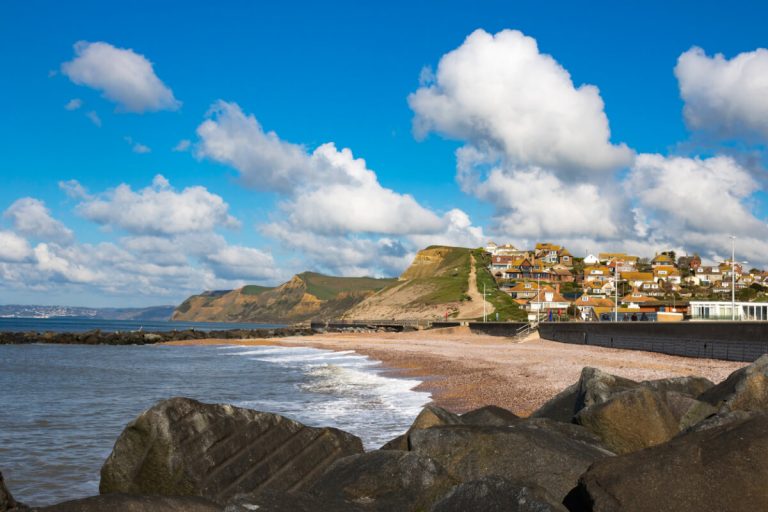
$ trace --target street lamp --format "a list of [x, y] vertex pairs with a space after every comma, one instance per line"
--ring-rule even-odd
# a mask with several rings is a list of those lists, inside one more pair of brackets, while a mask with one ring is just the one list
[[618, 296], [619, 276], [618, 263], [614, 267], [614, 274], [615, 296], [615, 308], [614, 321], [618, 323]]
[[731, 267], [732, 289], [732, 306], [731, 310], [732, 314], [732, 321], [735, 321], [735, 241], [736, 237], [731, 234], [730, 238], [732, 242], [732, 250]]

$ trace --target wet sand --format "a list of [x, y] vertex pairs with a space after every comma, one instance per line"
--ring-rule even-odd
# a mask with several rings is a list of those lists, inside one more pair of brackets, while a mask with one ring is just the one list
[[394, 375], [411, 377], [424, 381], [415, 389], [431, 392], [435, 404], [459, 413], [493, 403], [525, 417], [563, 389], [577, 380], [583, 366], [597, 367], [607, 372], [635, 380], [641, 380], [692, 375], [703, 376], [717, 383], [747, 363], [678, 357], [654, 353], [558, 343], [539, 339], [537, 333], [522, 341], [471, 333], [467, 327], [399, 333], [331, 333], [308, 336], [253, 340], [194, 340], [167, 343], [172, 345], [191, 344], [219, 344], [300, 346], [337, 350], [352, 350], [380, 361], [385, 368]]

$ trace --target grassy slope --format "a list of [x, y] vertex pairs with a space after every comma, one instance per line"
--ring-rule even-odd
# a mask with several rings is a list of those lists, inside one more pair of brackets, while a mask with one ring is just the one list
[[306, 284], [307, 292], [322, 300], [330, 300], [336, 298], [340, 293], [349, 292], [367, 292], [380, 290], [396, 282], [396, 279], [382, 279], [367, 277], [340, 277], [328, 276], [311, 272], [306, 272], [298, 275]]
[[431, 291], [418, 299], [419, 303], [431, 305], [462, 301], [467, 299], [468, 282], [470, 269], [470, 250], [465, 248], [432, 246], [426, 249], [437, 249], [444, 252], [442, 261], [433, 265], [429, 265], [417, 272], [408, 269], [403, 276], [414, 275], [420, 276], [410, 279], [406, 286], [428, 286]]
[[[490, 259], [483, 249], [475, 249], [473, 252], [475, 259], [475, 264], [477, 284], [478, 290], [482, 293], [484, 283], [486, 288], [487, 299], [494, 307], [499, 316], [499, 321], [527, 321], [527, 315], [510, 296], [499, 289], [496, 282], [488, 268], [490, 263]], [[495, 320], [495, 314], [493, 314], [489, 320]]]

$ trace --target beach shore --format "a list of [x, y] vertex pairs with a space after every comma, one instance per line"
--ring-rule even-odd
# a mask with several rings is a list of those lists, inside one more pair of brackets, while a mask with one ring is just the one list
[[717, 383], [747, 363], [678, 357], [654, 353], [558, 343], [539, 339], [537, 333], [521, 341], [512, 341], [508, 338], [474, 334], [465, 327], [399, 333], [335, 333], [256, 340], [226, 340], [210, 339], [168, 342], [169, 345], [210, 344], [301, 346], [335, 350], [351, 350], [378, 360], [392, 375], [409, 377], [423, 381], [416, 390], [431, 392], [435, 404], [458, 413], [491, 404], [506, 408], [521, 416], [526, 416], [569, 385], [577, 381], [584, 366], [597, 367], [609, 373], [635, 380], [643, 380], [692, 375], [703, 376]]

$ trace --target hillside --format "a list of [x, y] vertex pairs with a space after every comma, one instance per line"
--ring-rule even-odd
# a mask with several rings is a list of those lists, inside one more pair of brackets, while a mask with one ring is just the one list
[[274, 288], [251, 285], [235, 290], [227, 291], [208, 292], [190, 297], [177, 307], [171, 320], [184, 321], [255, 322], [278, 323], [292, 323], [315, 319], [336, 318], [372, 294], [396, 282], [394, 279], [380, 279], [365, 277], [353, 278], [335, 277], [309, 272], [295, 275], [290, 281]]
[[475, 251], [465, 248], [438, 246], [431, 246], [419, 252], [411, 265], [400, 277], [399, 281], [366, 299], [347, 312], [343, 318], [353, 320], [376, 319], [443, 319], [474, 319], [482, 317], [484, 311], [482, 289], [478, 291], [477, 282], [486, 282], [490, 300], [485, 304], [485, 311], [490, 317], [498, 307], [501, 321], [518, 315], [516, 306], [510, 298], [501, 292], [509, 301], [498, 295], [495, 281], [486, 281], [490, 274], [483, 266], [482, 251]]

